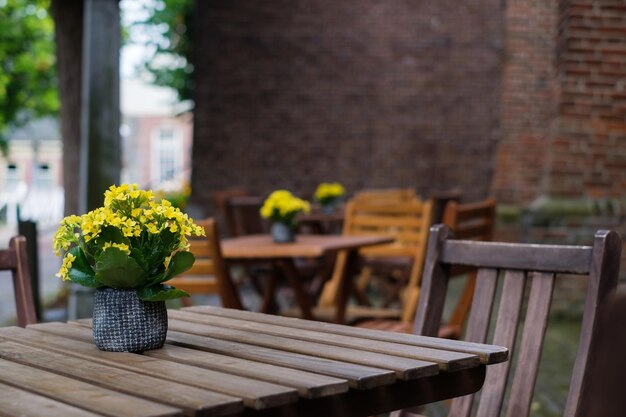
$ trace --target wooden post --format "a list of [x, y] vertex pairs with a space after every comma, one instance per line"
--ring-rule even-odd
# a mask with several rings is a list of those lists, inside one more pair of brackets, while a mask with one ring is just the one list
[[[119, 183], [121, 166], [120, 111], [119, 77], [121, 32], [118, 0], [84, 0], [80, 126], [80, 160], [79, 164], [78, 205], [79, 213], [85, 213], [103, 205], [103, 192], [111, 185]], [[73, 284], [69, 305], [69, 319], [91, 317], [93, 308], [93, 290]]]
[[110, 185], [119, 183], [121, 164], [119, 87], [120, 21], [118, 0], [85, 0], [84, 8], [81, 116], [81, 148], [79, 194], [79, 212], [84, 213], [102, 205], [104, 192]]

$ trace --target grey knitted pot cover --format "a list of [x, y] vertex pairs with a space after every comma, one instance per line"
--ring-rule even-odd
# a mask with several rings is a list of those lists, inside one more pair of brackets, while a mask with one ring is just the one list
[[100, 288], [95, 290], [93, 320], [93, 336], [95, 344], [100, 350], [120, 352], [136, 352], [159, 348], [163, 346], [166, 336], [168, 325], [166, 305], [164, 301], [151, 302], [139, 300], [135, 290], [128, 290], [109, 288]]

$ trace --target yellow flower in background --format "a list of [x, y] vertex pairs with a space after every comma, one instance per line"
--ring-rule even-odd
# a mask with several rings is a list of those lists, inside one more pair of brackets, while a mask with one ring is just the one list
[[289, 224], [293, 223], [297, 214], [302, 212], [307, 213], [310, 211], [310, 203], [295, 196], [287, 190], [276, 190], [268, 196], [260, 210], [260, 213], [263, 218], [267, 218], [276, 221], [284, 222]]
[[345, 194], [345, 188], [341, 184], [337, 182], [331, 183], [323, 183], [319, 184], [314, 194], [314, 198], [323, 205], [331, 203], [337, 199]]

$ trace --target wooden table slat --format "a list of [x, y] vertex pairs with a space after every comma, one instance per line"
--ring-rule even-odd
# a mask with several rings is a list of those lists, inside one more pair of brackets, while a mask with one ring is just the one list
[[0, 340], [0, 358], [16, 362], [115, 390], [181, 408], [193, 414], [200, 415], [210, 414], [218, 416], [232, 413], [243, 409], [243, 403], [239, 398], [165, 380], [141, 374], [79, 358], [45, 350], [5, 340]]
[[[324, 358], [284, 351], [247, 344], [177, 332], [169, 329], [167, 342], [182, 346], [198, 349], [209, 352], [228, 355], [248, 360], [312, 372], [348, 380], [350, 387], [357, 389], [369, 389], [377, 386], [390, 384], [395, 381], [395, 371], [342, 362]], [[90, 326], [91, 320], [84, 319], [75, 321], [71, 324], [53, 323], [31, 325], [27, 328], [54, 334], [85, 341], [92, 341]]]
[[79, 407], [85, 410], [111, 417], [171, 417], [182, 416], [182, 410], [164, 405], [158, 404], [126, 394], [73, 379], [17, 363], [0, 359], [0, 383], [10, 384], [14, 387]]
[[297, 389], [300, 396], [309, 399], [323, 397], [345, 392], [350, 388], [347, 380], [322, 375], [295, 369], [286, 368], [274, 365], [256, 362], [250, 360], [235, 358], [203, 351], [199, 351], [187, 348], [167, 344], [163, 348], [143, 353], [148, 356], [209, 369], [218, 369], [223, 372], [230, 372], [235, 375], [244, 376], [290, 387]]
[[0, 337], [10, 339], [15, 342], [39, 348], [48, 348], [60, 353], [65, 353], [91, 362], [139, 373], [149, 376], [216, 392], [226, 393], [242, 398], [246, 406], [258, 409], [276, 406], [297, 401], [297, 391], [291, 387], [287, 387], [225, 373], [172, 362], [137, 354], [121, 352], [107, 352], [98, 350], [93, 344], [82, 342], [53, 335], [43, 335], [33, 330], [14, 327], [0, 330]]
[[168, 313], [170, 318], [207, 324], [233, 329], [244, 330], [314, 342], [320, 342], [331, 345], [350, 348], [360, 348], [367, 351], [405, 357], [430, 362], [438, 363], [441, 370], [452, 371], [478, 366], [479, 360], [478, 356], [473, 354], [414, 346], [368, 339], [368, 343], [363, 344], [363, 338], [334, 334], [330, 338], [328, 333], [311, 330], [304, 330], [294, 333], [292, 328], [273, 324], [256, 322], [248, 320], [222, 317], [218, 316], [209, 316], [188, 311], [170, 310]]
[[365, 351], [328, 345], [320, 343], [306, 342], [300, 340], [230, 329], [204, 324], [188, 322], [174, 319], [169, 319], [169, 328], [175, 331], [194, 334], [266, 347], [292, 352], [314, 355], [320, 357], [371, 366], [376, 366], [395, 371], [398, 378], [406, 380], [435, 374], [439, 372], [439, 366], [435, 363]]
[[[308, 398], [316, 398], [335, 394], [347, 391], [349, 387], [347, 380], [289, 368], [229, 356], [231, 350], [225, 349], [221, 354], [195, 350], [172, 345], [166, 345], [162, 349], [148, 350], [143, 355], [163, 360], [185, 364], [251, 378], [297, 389], [301, 397]], [[92, 333], [89, 328], [70, 324], [50, 323], [51, 324], [30, 326], [27, 331], [37, 331], [37, 329], [49, 329], [38, 332], [35, 342], [37, 346], [45, 346], [56, 347], [63, 350], [72, 346], [77, 346], [83, 350], [87, 350], [87, 357], [92, 354]], [[6, 332], [0, 332], [6, 337], [11, 337]]]
[[431, 348], [462, 352], [478, 355], [483, 364], [494, 364], [508, 360], [508, 350], [504, 347], [454, 340], [378, 330], [359, 328], [323, 322], [305, 320], [281, 316], [273, 316], [239, 310], [218, 308], [210, 306], [194, 306], [181, 309], [185, 311], [192, 311], [208, 315], [235, 318], [296, 328], [357, 337], [365, 339], [379, 340]]
[[3, 417], [40, 417], [44, 416], [49, 417], [102, 417], [102, 415], [93, 413], [40, 395], [4, 384], [0, 382], [0, 403], [2, 407], [0, 412]]

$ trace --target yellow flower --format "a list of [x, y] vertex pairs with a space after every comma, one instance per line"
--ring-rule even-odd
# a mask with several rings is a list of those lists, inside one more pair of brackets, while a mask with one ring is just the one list
[[66, 281], [70, 279], [69, 276], [69, 270], [71, 267], [75, 259], [75, 256], [70, 253], [67, 253], [63, 259], [62, 265], [56, 275], [58, 277], [62, 278], [63, 281]]
[[345, 193], [345, 189], [341, 184], [337, 182], [331, 183], [323, 183], [319, 184], [315, 192], [314, 197], [316, 200], [321, 201], [334, 199], [343, 196]]
[[277, 190], [270, 194], [264, 203], [260, 210], [261, 217], [270, 218], [276, 221], [292, 221], [296, 214], [300, 212], [307, 212], [310, 210], [310, 206], [308, 202], [292, 195], [289, 191], [283, 190]]
[[101, 249], [105, 250], [112, 247], [116, 248], [127, 254], [130, 254], [130, 249], [128, 245], [121, 243], [107, 242], [106, 241]]

